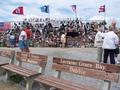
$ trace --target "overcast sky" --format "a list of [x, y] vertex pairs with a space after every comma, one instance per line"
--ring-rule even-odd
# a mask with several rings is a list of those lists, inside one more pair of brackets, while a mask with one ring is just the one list
[[[106, 17], [109, 18], [119, 19], [120, 17], [120, 12], [119, 14], [120, 6], [120, 0], [0, 0], [0, 21], [8, 21], [19, 20], [23, 18], [24, 17], [49, 17], [49, 15], [41, 12], [40, 9], [41, 6], [49, 4], [50, 6], [50, 17], [53, 18], [60, 18], [71, 17], [75, 17], [75, 15], [70, 6], [71, 5], [77, 5], [77, 9], [78, 17], [80, 17], [84, 20], [88, 20], [93, 17], [100, 16], [104, 16], [104, 14], [102, 13], [98, 13], [99, 7], [100, 6], [105, 4], [106, 6]], [[12, 12], [14, 9], [18, 7], [19, 6], [23, 6], [24, 8], [24, 16], [18, 15], [13, 15]]]

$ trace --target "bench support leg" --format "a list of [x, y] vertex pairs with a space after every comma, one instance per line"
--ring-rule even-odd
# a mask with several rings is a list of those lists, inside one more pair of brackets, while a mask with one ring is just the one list
[[55, 77], [60, 79], [61, 75], [61, 71], [57, 71], [55, 75]]
[[32, 90], [33, 79], [26, 79], [26, 89], [24, 90]]
[[42, 89], [45, 90], [50, 90], [50, 86], [43, 84], [42, 85]]
[[1, 68], [0, 69], [0, 76], [4, 76], [5, 72], [5, 70]]
[[7, 71], [5, 76], [6, 80], [8, 80], [12, 74], [11, 72]]
[[51, 87], [50, 90], [60, 90], [54, 87]]
[[16, 51], [12, 52], [12, 57], [9, 63], [12, 64], [14, 64], [15, 56], [15, 52]]
[[111, 84], [112, 83], [108, 81], [104, 81], [104, 83], [103, 90], [110, 90]]

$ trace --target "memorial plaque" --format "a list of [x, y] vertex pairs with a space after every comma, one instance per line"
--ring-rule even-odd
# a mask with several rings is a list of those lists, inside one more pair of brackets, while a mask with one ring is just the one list
[[37, 62], [43, 61], [47, 61], [47, 56], [35, 54], [30, 54], [30, 55], [29, 59], [33, 61], [39, 61]]
[[67, 65], [54, 64], [56, 63], [53, 64], [53, 69], [57, 70], [58, 71], [63, 71], [76, 74], [81, 75], [87, 77], [89, 77], [103, 80], [115, 82], [119, 82], [118, 81], [119, 76], [117, 74], [111, 73], [110, 73], [103, 71], [92, 69], [90, 69], [82, 67], [73, 66]]
[[40, 62], [36, 61], [35, 61], [28, 59], [27, 62], [34, 64], [38, 64]]
[[63, 64], [61, 65], [66, 65], [77, 66], [87, 68], [99, 70], [104, 71], [116, 73], [119, 73], [120, 71], [120, 66], [108, 64], [99, 63], [86, 61], [79, 60], [75, 60], [62, 58], [57, 58], [55, 57], [53, 61], [54, 63]]
[[12, 58], [12, 57], [14, 53], [13, 52], [15, 51], [7, 50], [2, 50], [4, 51], [0, 51], [0, 56], [11, 58]]
[[17, 52], [16, 57], [16, 59], [22, 61], [26, 62], [27, 61], [29, 57], [29, 53], [25, 52]]
[[46, 65], [47, 61], [47, 56], [35, 54], [30, 54], [29, 58], [27, 62], [34, 64], [37, 64], [42, 67]]
[[16, 55], [16, 59], [19, 60], [21, 59], [21, 52], [17, 52]]

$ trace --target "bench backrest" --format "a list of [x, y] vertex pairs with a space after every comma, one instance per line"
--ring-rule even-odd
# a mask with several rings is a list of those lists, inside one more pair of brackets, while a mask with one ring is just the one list
[[59, 70], [58, 77], [60, 77], [61, 71], [72, 73], [81, 75], [86, 77], [90, 77], [102, 80], [104, 80], [112, 82], [118, 82], [119, 78], [119, 75], [115, 73], [119, 73], [120, 71], [120, 66], [107, 64], [102, 64], [93, 62], [85, 61], [73, 60], [69, 59], [61, 58], [54, 57], [53, 60], [53, 69], [57, 70], [58, 72]]
[[47, 63], [47, 56], [43, 55], [34, 54], [26, 52], [16, 52], [16, 59], [19, 63], [18, 64], [20, 67], [22, 64], [22, 62], [24, 62], [37, 65], [41, 67], [42, 68], [42, 72], [44, 72], [45, 67]]
[[7, 58], [11, 59], [10, 60], [10, 63], [14, 63], [15, 51], [13, 50], [8, 50], [0, 49], [0, 56]]

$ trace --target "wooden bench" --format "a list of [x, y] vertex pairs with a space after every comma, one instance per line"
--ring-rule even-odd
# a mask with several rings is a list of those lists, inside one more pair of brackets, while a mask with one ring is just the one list
[[[7, 80], [13, 73], [23, 76], [26, 82], [26, 85], [25, 90], [31, 90], [33, 82], [34, 82], [34, 78], [35, 78], [43, 72], [44, 72], [47, 61], [47, 56], [35, 54], [27, 53], [28, 52], [24, 52], [20, 53], [22, 52], [17, 52], [16, 55], [16, 60], [19, 62], [16, 64], [10, 64], [2, 66], [2, 68], [6, 70], [7, 71], [6, 76]], [[40, 70], [35, 71], [32, 67], [28, 68], [22, 66], [23, 62], [26, 64], [29, 63], [29, 64], [33, 64], [38, 65]]]
[[65, 80], [60, 78], [61, 71], [69, 72], [69, 71], [68, 67], [69, 69], [68, 65], [66, 68], [64, 65], [59, 66], [59, 60], [62, 60], [59, 58], [53, 58], [53, 69], [59, 71], [58, 75], [56, 76], [58, 77], [49, 76], [45, 75], [41, 75], [36, 78], [35, 80], [40, 83], [44, 84], [45, 90], [51, 90], [51, 87], [53, 89], [54, 88], [56, 90], [99, 90], [101, 89], [97, 89], [94, 87], [84, 85], [71, 82], [72, 81]]
[[[120, 66], [108, 64], [102, 64], [93, 62], [85, 61], [73, 60], [69, 59], [61, 58], [54, 57], [53, 60], [53, 69], [57, 71], [58, 73], [58, 78], [60, 78], [61, 74], [61, 72], [66, 72], [80, 75], [85, 77], [96, 78], [94, 79], [104, 80], [104, 82], [105, 82], [102, 90], [110, 90], [111, 84], [111, 82], [115, 82], [117, 83], [119, 79], [120, 67]], [[63, 84], [66, 84], [64, 81]], [[81, 90], [83, 89], [79, 89], [77, 90]]]
[[0, 66], [5, 65], [9, 63], [13, 63], [14, 61], [15, 51], [13, 50], [8, 50], [0, 49], [0, 57], [4, 57], [9, 59], [11, 60], [7, 62], [1, 61], [0, 62]]

